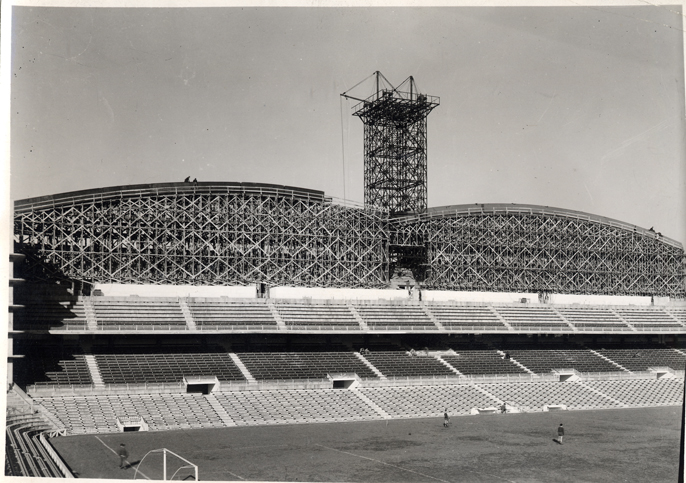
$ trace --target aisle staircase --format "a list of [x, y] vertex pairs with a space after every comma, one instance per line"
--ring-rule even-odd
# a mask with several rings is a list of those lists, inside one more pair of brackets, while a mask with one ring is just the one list
[[228, 354], [236, 366], [238, 367], [248, 383], [256, 383], [256, 380], [248, 370], [238, 356], [234, 353], [228, 353]]

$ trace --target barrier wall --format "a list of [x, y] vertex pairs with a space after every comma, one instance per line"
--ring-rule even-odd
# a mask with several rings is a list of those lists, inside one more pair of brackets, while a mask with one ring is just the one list
[[278, 286], [276, 287], [271, 287], [269, 292], [272, 299], [299, 299], [306, 298], [324, 300], [329, 299], [344, 300], [406, 300], [410, 299], [406, 290], [386, 289], [359, 289], [337, 288], [306, 288], [296, 287]]
[[[256, 298], [257, 291], [255, 285], [239, 286], [150, 285], [106, 284], [95, 284], [93, 288], [101, 290], [104, 296], [123, 297], [134, 295], [145, 297], [207, 297]], [[269, 297], [273, 299], [352, 300], [417, 300], [417, 290], [411, 296], [405, 289], [362, 289], [276, 286], [269, 289]], [[422, 301], [441, 301], [500, 303], [521, 303], [524, 298], [527, 303], [540, 304], [538, 293], [459, 291], [442, 291], [422, 290]], [[672, 300], [668, 297], [660, 297], [630, 296], [557, 294], [549, 294], [547, 303], [553, 304], [612, 305], [616, 306], [629, 305], [645, 306], [656, 305], [668, 305]]]
[[256, 289], [255, 285], [242, 286], [204, 286], [182, 285], [156, 285], [144, 284], [140, 285], [128, 284], [98, 284], [93, 285], [94, 290], [101, 290], [104, 296], [123, 297], [134, 295], [145, 297], [216, 297], [243, 298], [256, 298]]

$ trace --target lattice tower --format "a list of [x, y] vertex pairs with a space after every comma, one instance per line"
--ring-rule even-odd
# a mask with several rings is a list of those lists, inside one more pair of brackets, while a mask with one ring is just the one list
[[440, 102], [439, 98], [419, 93], [413, 78], [410, 77], [398, 87], [393, 87], [379, 71], [375, 72], [376, 90], [371, 96], [363, 100], [344, 94], [344, 97], [362, 101], [353, 107], [354, 111], [353, 115], [359, 117], [364, 124], [364, 201], [366, 205], [378, 207], [388, 211], [392, 215], [399, 213], [421, 213], [427, 209], [427, 116]]

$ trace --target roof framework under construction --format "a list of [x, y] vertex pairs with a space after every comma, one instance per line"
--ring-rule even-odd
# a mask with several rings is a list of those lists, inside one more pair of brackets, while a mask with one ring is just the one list
[[15, 201], [15, 251], [27, 255], [23, 271], [30, 281], [75, 280], [85, 282], [144, 284], [236, 285], [259, 284], [311, 287], [388, 288], [395, 273], [408, 270], [425, 289], [620, 295], [652, 295], [685, 298], [683, 245], [652, 231], [587, 213], [530, 205], [471, 205], [426, 209], [426, 118], [440, 100], [419, 93], [412, 77], [395, 89], [377, 71], [374, 95], [360, 100], [354, 109], [365, 125], [365, 207], [350, 207], [335, 203], [321, 191], [265, 184], [213, 182], [156, 184], [105, 188]]
[[102, 283], [216, 285], [251, 284], [373, 288], [386, 286], [388, 266], [385, 243], [387, 239], [387, 214], [370, 209], [344, 207], [334, 203], [320, 191], [246, 183], [173, 183], [101, 189], [16, 202], [15, 211], [15, 234], [16, 250], [27, 255], [24, 271], [29, 279], [36, 281], [77, 280]]
[[604, 218], [580, 213], [542, 207], [507, 205], [492, 205], [482, 208], [471, 204], [392, 220], [390, 247], [423, 247], [421, 252], [405, 250], [416, 257], [404, 262], [413, 267], [424, 287], [435, 290], [536, 292], [611, 295], [659, 295], [680, 298], [684, 296], [683, 250], [678, 242], [663, 238], [658, 234]]

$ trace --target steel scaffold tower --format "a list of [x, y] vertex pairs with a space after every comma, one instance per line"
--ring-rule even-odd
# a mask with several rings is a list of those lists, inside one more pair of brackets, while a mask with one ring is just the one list
[[353, 208], [336, 205], [320, 191], [250, 183], [173, 183], [99, 189], [19, 201], [15, 203], [15, 245], [18, 252], [27, 255], [24, 271], [34, 280], [68, 279], [104, 283], [220, 285], [260, 283], [305, 286], [377, 288], [388, 284], [387, 234], [388, 214], [369, 208]]
[[367, 99], [359, 99], [343, 93], [344, 97], [360, 101], [354, 108], [353, 115], [359, 117], [364, 125], [364, 201], [366, 205], [378, 207], [388, 211], [392, 215], [399, 213], [420, 213], [426, 210], [427, 204], [427, 116], [440, 102], [438, 97], [425, 95], [418, 92], [414, 79], [410, 77], [398, 87], [393, 87], [378, 70], [374, 75], [376, 82], [376, 91]]

